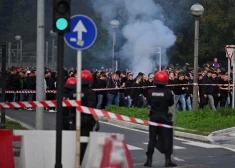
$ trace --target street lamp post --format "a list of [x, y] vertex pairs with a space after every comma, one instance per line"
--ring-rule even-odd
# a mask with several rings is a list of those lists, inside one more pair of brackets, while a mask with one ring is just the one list
[[111, 28], [112, 26], [113, 32], [113, 40], [112, 55], [112, 68], [113, 72], [115, 69], [117, 72], [118, 68], [118, 62], [116, 57], [116, 62], [115, 59], [115, 53], [116, 39], [116, 29], [118, 29], [120, 24], [119, 21], [114, 19], [114, 21], [113, 19], [110, 23]]
[[157, 47], [158, 51], [159, 52], [155, 52], [159, 54], [159, 71], [161, 71], [161, 56], [162, 58], [161, 51], [161, 47]]
[[[15, 40], [19, 41], [19, 43], [17, 43], [17, 62], [19, 58], [19, 62], [17, 63], [20, 63], [21, 68], [22, 66], [22, 58], [23, 60], [22, 56], [23, 58], [22, 44], [22, 39], [20, 35], [16, 35], [18, 36], [15, 36]], [[20, 60], [19, 57], [19, 53], [20, 55]]]
[[194, 84], [198, 83], [198, 49], [199, 31], [199, 21], [200, 15], [201, 17], [204, 12], [204, 10], [203, 6], [197, 3], [198, 4], [194, 4], [191, 8], [191, 13], [195, 18], [195, 32], [194, 49], [194, 77], [193, 94], [193, 110], [198, 110], [198, 86]]
[[52, 62], [51, 60], [52, 64], [51, 65], [54, 70], [55, 68], [55, 61], [56, 63], [55, 58], [56, 54], [55, 53], [55, 37], [58, 35], [54, 32], [53, 31], [52, 29], [50, 32], [50, 34], [52, 37]]

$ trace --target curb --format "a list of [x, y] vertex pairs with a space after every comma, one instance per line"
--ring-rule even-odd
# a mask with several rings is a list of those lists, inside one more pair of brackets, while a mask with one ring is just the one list
[[[99, 120], [105, 122], [115, 124], [121, 126], [127, 127], [128, 128], [140, 130], [144, 131], [148, 131], [148, 126], [138, 124], [130, 123], [132, 122], [121, 121], [113, 119], [105, 118], [104, 117], [100, 117]], [[177, 131], [176, 130], [174, 134], [176, 137], [188, 139], [195, 140], [206, 143], [211, 143], [211, 142], [208, 138], [207, 136], [198, 135], [194, 134], [181, 132]]]
[[7, 116], [6, 117], [5, 115], [6, 119], [16, 122], [20, 123], [21, 125], [29, 130], [36, 130], [34, 128], [20, 121]]
[[217, 135], [218, 134], [226, 134], [227, 133], [235, 130], [235, 127], [230, 127], [232, 128], [229, 128], [221, 130], [215, 131], [211, 133], [208, 135], [208, 139], [213, 143], [216, 144], [220, 144], [216, 142], [212, 137]]

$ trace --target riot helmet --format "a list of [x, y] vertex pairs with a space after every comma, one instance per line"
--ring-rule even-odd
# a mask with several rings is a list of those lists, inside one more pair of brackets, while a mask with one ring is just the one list
[[156, 84], [163, 85], [167, 85], [168, 83], [168, 76], [166, 72], [164, 71], [160, 71], [156, 73], [154, 79], [154, 83]]

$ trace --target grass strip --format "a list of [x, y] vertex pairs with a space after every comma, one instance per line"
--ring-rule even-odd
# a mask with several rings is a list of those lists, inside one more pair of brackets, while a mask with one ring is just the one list
[[[202, 135], [207, 135], [212, 132], [219, 130], [228, 128], [233, 127], [235, 126], [235, 110], [234, 110], [230, 108], [221, 108], [216, 111], [212, 111], [210, 108], [206, 107], [204, 109], [200, 109], [197, 111], [182, 111], [184, 112], [178, 111], [176, 113], [176, 126], [189, 129], [198, 130], [197, 132], [185, 131], [184, 132], [192, 133]], [[148, 110], [141, 108], [128, 108], [124, 107], [110, 106], [105, 109], [105, 110], [119, 114], [129, 116], [146, 120], [148, 120]]]
[[19, 123], [20, 122], [9, 120], [10, 119], [6, 119], [6, 129], [15, 130], [27, 130], [27, 128], [26, 128]]

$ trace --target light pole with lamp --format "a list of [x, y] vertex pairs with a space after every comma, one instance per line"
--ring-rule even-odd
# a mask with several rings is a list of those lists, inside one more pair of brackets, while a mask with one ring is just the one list
[[194, 85], [198, 83], [198, 49], [199, 31], [199, 20], [200, 16], [202, 16], [204, 12], [204, 10], [203, 6], [197, 3], [198, 4], [194, 4], [191, 8], [191, 13], [195, 18], [195, 32], [194, 49], [194, 77], [193, 94], [193, 104], [192, 102], [193, 107], [192, 107], [194, 111], [197, 110], [198, 110], [198, 86], [196, 85]]
[[[16, 35], [18, 36], [15, 36], [15, 40], [20, 42], [20, 46], [19, 48], [19, 43], [17, 43], [17, 62], [19, 63], [20, 63], [21, 68], [22, 66], [22, 59], [23, 55], [22, 46], [22, 39], [20, 35]], [[20, 61], [18, 62], [19, 58], [19, 52], [20, 54]]]
[[157, 47], [158, 51], [155, 53], [159, 54], [159, 71], [161, 71], [161, 58], [162, 56], [161, 51], [161, 47]]
[[118, 68], [118, 62], [116, 57], [116, 62], [115, 59], [115, 54], [116, 40], [116, 29], [118, 29], [120, 24], [119, 21], [114, 19], [114, 21], [113, 19], [110, 23], [111, 28], [112, 26], [113, 32], [113, 40], [112, 55], [112, 68], [113, 72], [115, 69], [117, 72]]
[[55, 68], [55, 55], [56, 57], [55, 50], [55, 37], [58, 35], [54, 32], [53, 31], [52, 29], [50, 32], [50, 34], [52, 38], [52, 62], [51, 60], [52, 64], [51, 65], [54, 70]]

